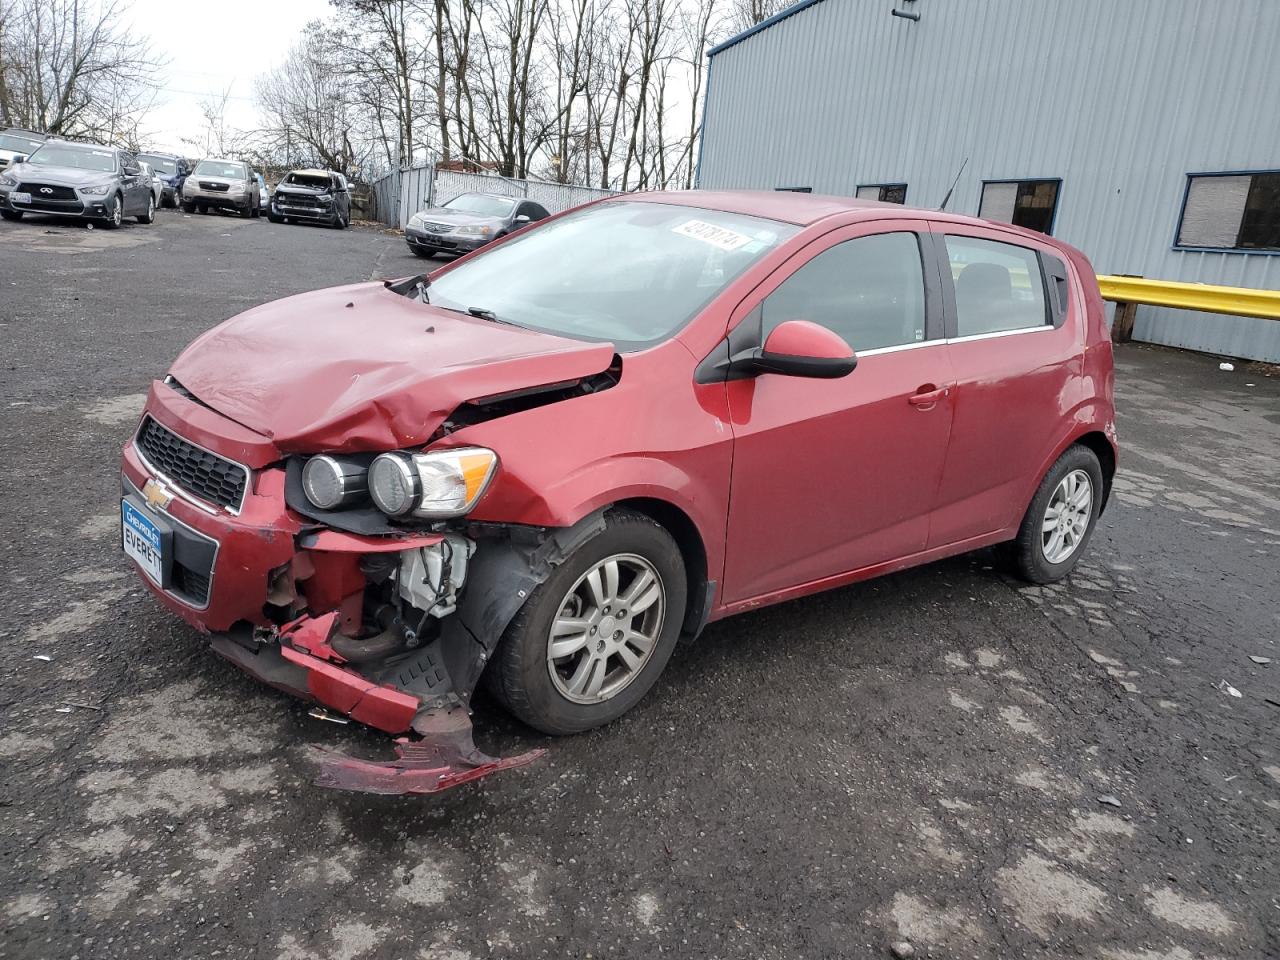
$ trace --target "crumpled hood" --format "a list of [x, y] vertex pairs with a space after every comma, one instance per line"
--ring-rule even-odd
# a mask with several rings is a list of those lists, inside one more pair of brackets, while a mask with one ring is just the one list
[[577, 341], [457, 314], [401, 297], [377, 282], [320, 290], [266, 304], [228, 320], [194, 341], [173, 364], [170, 374], [197, 399], [231, 419], [272, 439], [278, 449], [287, 453], [380, 451], [423, 445], [452, 411], [464, 402], [524, 388], [577, 379], [607, 370], [615, 353], [613, 345]]

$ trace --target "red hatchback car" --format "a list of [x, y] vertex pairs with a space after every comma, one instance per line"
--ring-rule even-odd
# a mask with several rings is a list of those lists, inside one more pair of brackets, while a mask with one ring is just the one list
[[1040, 583], [1063, 578], [1079, 560], [1108, 497], [1116, 462], [1111, 347], [1094, 273], [1083, 254], [1047, 236], [957, 215], [796, 193], [692, 192], [620, 196], [551, 218], [424, 277], [317, 291], [254, 308], [199, 337], [152, 387], [139, 428], [123, 451], [122, 546], [160, 602], [212, 638], [215, 651], [268, 683], [401, 738], [398, 760], [382, 764], [325, 754], [320, 783], [383, 792], [431, 792], [528, 759], [485, 757], [473, 745], [468, 704], [481, 677], [514, 715], [547, 734], [580, 732], [619, 717], [651, 689], [679, 638], [731, 614], [999, 543], [1021, 576]]

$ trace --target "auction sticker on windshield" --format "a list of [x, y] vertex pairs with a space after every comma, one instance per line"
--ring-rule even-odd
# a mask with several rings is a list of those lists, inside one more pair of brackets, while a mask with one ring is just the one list
[[695, 219], [691, 219], [671, 229], [675, 233], [703, 241], [726, 251], [736, 250], [752, 242], [751, 237], [720, 226]]

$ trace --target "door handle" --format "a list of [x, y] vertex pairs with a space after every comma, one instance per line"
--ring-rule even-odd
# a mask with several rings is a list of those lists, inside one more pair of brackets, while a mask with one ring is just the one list
[[930, 408], [940, 400], [949, 395], [949, 387], [934, 387], [931, 383], [921, 387], [918, 391], [907, 398], [910, 404], [919, 408]]

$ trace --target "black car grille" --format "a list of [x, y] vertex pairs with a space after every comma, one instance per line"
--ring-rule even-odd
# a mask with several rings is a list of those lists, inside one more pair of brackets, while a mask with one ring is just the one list
[[229, 191], [229, 184], [207, 181], [199, 181], [198, 184], [201, 189], [212, 191], [219, 191], [224, 192]]
[[243, 498], [247, 482], [247, 474], [244, 468], [184, 440], [147, 416], [139, 430], [137, 443], [151, 465], [185, 490], [207, 501], [238, 510]]
[[308, 208], [319, 209], [325, 206], [319, 197], [311, 195], [286, 193], [276, 195], [277, 201], [285, 205], [296, 207], [304, 207]]
[[15, 189], [19, 192], [31, 193], [33, 200], [58, 201], [77, 201], [78, 197], [74, 189], [66, 186], [23, 182]]

